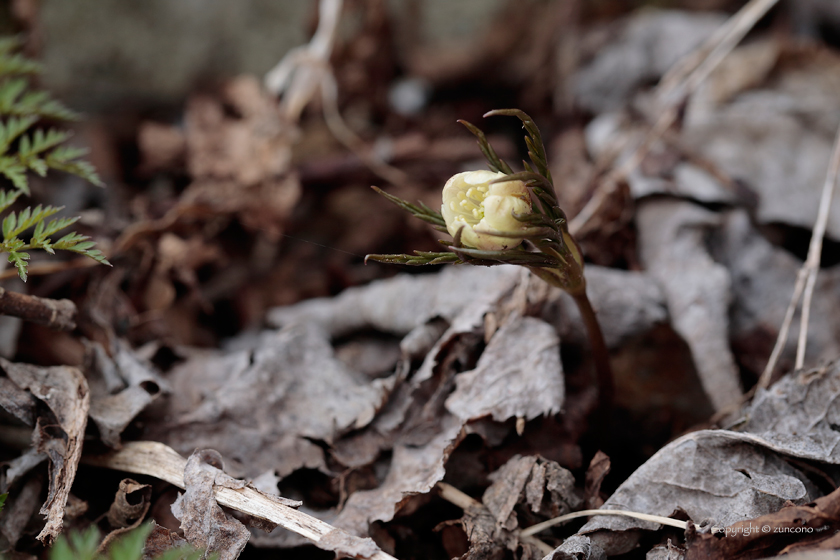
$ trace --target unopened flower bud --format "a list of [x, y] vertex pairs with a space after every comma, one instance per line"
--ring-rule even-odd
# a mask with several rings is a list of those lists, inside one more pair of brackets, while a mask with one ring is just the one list
[[443, 201], [441, 212], [449, 232], [453, 237], [461, 230], [461, 241], [464, 245], [485, 250], [503, 250], [518, 246], [523, 241], [522, 233], [527, 229], [526, 225], [515, 218], [513, 214], [524, 215], [532, 212], [530, 197], [526, 185], [521, 181], [516, 180], [494, 183], [490, 181], [506, 177], [506, 174], [480, 170], [460, 173], [449, 179], [443, 189]]

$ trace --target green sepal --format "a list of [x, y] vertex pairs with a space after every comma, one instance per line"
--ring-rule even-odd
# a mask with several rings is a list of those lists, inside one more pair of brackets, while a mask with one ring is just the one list
[[438, 252], [414, 251], [414, 255], [400, 254], [383, 255], [377, 254], [370, 254], [365, 256], [365, 264], [369, 260], [389, 264], [400, 264], [412, 266], [437, 265], [440, 264], [457, 264], [462, 262], [456, 253], [450, 252]]
[[433, 225], [441, 227], [445, 232], [446, 224], [441, 214], [431, 209], [422, 202], [419, 203], [419, 206], [410, 203], [386, 192], [375, 186], [371, 186], [373, 190], [404, 210], [409, 212], [416, 217]]
[[504, 173], [509, 175], [513, 173], [509, 165], [500, 158], [490, 144], [482, 130], [465, 120], [458, 120], [458, 122], [465, 126], [468, 130], [478, 138], [478, 143], [481, 150], [488, 162], [488, 165], [491, 171]]

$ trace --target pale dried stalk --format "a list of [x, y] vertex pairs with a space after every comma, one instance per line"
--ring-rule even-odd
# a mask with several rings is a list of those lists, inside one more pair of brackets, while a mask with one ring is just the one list
[[698, 49], [683, 59], [663, 77], [657, 89], [657, 95], [661, 100], [671, 99], [677, 103], [681, 103], [685, 96], [696, 89], [740, 42], [762, 17], [776, 4], [779, 0], [752, 0], [745, 5], [722, 26]]
[[604, 202], [615, 190], [618, 183], [624, 179], [640, 165], [652, 146], [676, 121], [679, 114], [679, 108], [685, 99], [693, 93], [722, 61], [740, 42], [746, 34], [779, 0], [752, 0], [735, 14], [703, 45], [680, 61], [661, 81], [655, 96], [665, 103], [663, 112], [645, 136], [641, 143], [627, 160], [604, 178], [587, 204], [569, 223], [570, 232], [575, 236], [595, 214]]
[[283, 96], [282, 109], [287, 118], [293, 122], [298, 120], [303, 110], [320, 90], [325, 121], [333, 136], [360, 159], [370, 170], [392, 184], [401, 185], [408, 183], [408, 176], [402, 171], [390, 165], [373, 150], [366, 147], [364, 142], [346, 123], [339, 110], [337, 84], [329, 60], [335, 40], [344, 0], [320, 0], [318, 27], [310, 43], [289, 51], [278, 64], [264, 76], [264, 86], [272, 93]]
[[827, 226], [834, 189], [840, 174], [840, 128], [838, 130], [821, 196], [819, 208], [806, 260], [797, 275], [794, 291], [769, 360], [759, 380], [757, 387], [763, 389], [768, 388], [772, 379], [772, 375], [786, 341], [795, 310], [801, 298], [803, 299], [800, 328], [795, 365], [796, 370], [803, 367], [806, 347], [811, 302], [816, 280], [820, 265], [823, 240]]
[[[621, 510], [582, 510], [554, 518], [531, 526], [520, 531], [519, 536], [523, 541], [530, 542], [534, 535], [546, 529], [573, 519], [598, 515], [618, 515], [657, 523], [685, 530], [687, 526], [687, 522], [660, 516]], [[485, 507], [481, 503], [447, 483], [439, 482], [436, 486], [442, 498], [465, 510], [471, 507]], [[547, 547], [542, 541], [536, 541]], [[549, 547], [549, 552], [554, 551]]]
[[599, 509], [595, 510], [583, 510], [571, 513], [548, 520], [531, 526], [521, 531], [520, 535], [528, 536], [533, 535], [553, 526], [578, 518], [600, 515], [612, 515], [628, 517], [645, 521], [653, 522], [685, 530], [687, 527], [687, 522], [660, 516], [621, 510], [608, 510]]
[[[336, 528], [323, 521], [292, 508], [283, 502], [295, 505], [293, 501], [267, 495], [251, 487], [239, 489], [216, 486], [214, 492], [218, 503], [255, 517], [275, 523], [312, 541], [316, 544], [329, 533], [336, 531], [344, 533], [341, 529]], [[105, 455], [86, 457], [82, 460], [85, 464], [156, 477], [180, 488], [185, 489], [183, 476], [186, 460], [171, 448], [162, 443], [150, 441], [124, 443], [122, 449]], [[379, 550], [368, 560], [397, 560], [392, 556]]]
[[820, 266], [823, 241], [829, 217], [830, 208], [834, 191], [840, 171], [840, 128], [838, 128], [830, 162], [822, 192], [817, 220], [813, 232], [805, 265], [808, 269], [808, 277], [804, 293], [799, 336], [795, 366], [796, 370], [803, 367], [807, 340], [810, 307], [816, 280]]

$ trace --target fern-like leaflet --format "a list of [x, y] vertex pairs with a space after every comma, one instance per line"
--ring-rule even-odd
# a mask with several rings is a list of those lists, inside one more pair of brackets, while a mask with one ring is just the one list
[[[47, 92], [31, 90], [27, 76], [40, 72], [40, 65], [18, 53], [20, 42], [15, 38], [0, 38], [0, 174], [11, 183], [12, 190], [0, 190], [0, 212], [7, 210], [21, 195], [30, 195], [27, 173], [32, 172], [43, 177], [52, 169], [76, 175], [98, 186], [104, 185], [92, 165], [81, 158], [86, 155], [87, 150], [65, 145], [70, 136], [70, 132], [54, 128], [34, 128], [41, 120], [70, 121], [78, 119], [78, 115], [50, 96]], [[74, 252], [90, 257], [103, 264], [110, 264], [100, 250], [94, 249], [94, 243], [86, 236], [76, 233], [68, 233], [53, 243], [52, 236], [76, 222], [79, 218], [59, 218], [44, 222], [63, 208], [39, 205], [34, 209], [26, 208], [17, 213], [11, 212], [2, 219], [3, 240], [0, 251], [7, 253], [9, 262], [15, 266], [21, 278], [26, 281], [29, 250], [38, 249], [54, 254], [57, 249]], [[34, 226], [34, 230], [28, 243], [19, 237]]]

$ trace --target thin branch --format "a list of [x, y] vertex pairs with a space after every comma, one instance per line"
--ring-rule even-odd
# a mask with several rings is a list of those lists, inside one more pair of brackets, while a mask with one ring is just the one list
[[772, 375], [785, 344], [797, 305], [804, 295], [795, 367], [799, 370], [804, 364], [804, 356], [807, 343], [807, 335], [811, 301], [821, 260], [822, 244], [827, 225], [833, 192], [840, 173], [840, 129], [838, 129], [826, 178], [823, 188], [817, 217], [805, 263], [798, 271], [793, 293], [784, 318], [771, 355], [757, 385], [761, 389], [769, 388], [772, 379]]
[[748, 31], [761, 19], [778, 0], [752, 0], [735, 14], [702, 46], [693, 53], [682, 59], [660, 83], [656, 96], [665, 102], [664, 110], [631, 156], [620, 166], [607, 175], [583, 209], [569, 223], [569, 229], [572, 234], [578, 233], [594, 215], [619, 184], [624, 179], [640, 165], [652, 146], [676, 121], [682, 104], [702, 83], [720, 63], [740, 42]]
[[75, 320], [77, 309], [73, 302], [66, 299], [57, 300], [22, 294], [15, 292], [8, 291], [0, 286], [0, 314], [17, 317], [23, 320], [43, 325], [56, 330], [71, 331], [76, 328]]
[[323, 104], [324, 119], [333, 136], [341, 142], [346, 148], [352, 152], [372, 171], [390, 183], [396, 185], [405, 185], [409, 180], [408, 175], [401, 170], [390, 165], [373, 150], [366, 147], [364, 142], [346, 123], [341, 115], [338, 105], [338, 91], [336, 81], [331, 69], [327, 67], [324, 71], [321, 81], [321, 89]]
[[775, 344], [767, 364], [757, 384], [757, 388], [762, 389], [768, 388], [772, 379], [773, 372], [786, 342], [795, 311], [801, 298], [805, 285], [807, 277], [807, 273], [804, 266], [798, 272], [792, 297], [788, 306]]
[[662, 99], [675, 98], [678, 103], [690, 92], [694, 91], [741, 41], [744, 37], [767, 12], [776, 4], [779, 0], [752, 0], [745, 5], [722, 26], [698, 49], [683, 59], [664, 76], [657, 88], [657, 95]]
[[803, 366], [807, 340], [808, 326], [811, 302], [816, 281], [820, 266], [823, 240], [827, 226], [832, 198], [840, 170], [840, 127], [838, 129], [833, 151], [822, 192], [817, 220], [811, 238], [808, 255], [805, 264], [808, 269], [808, 277], [804, 293], [799, 336], [795, 366], [797, 370]]
[[[215, 499], [220, 504], [279, 525], [312, 541], [316, 544], [329, 533], [337, 531], [352, 539], [351, 535], [320, 520], [290, 507], [300, 503], [267, 495], [249, 486], [239, 489], [214, 486]], [[180, 488], [185, 489], [183, 476], [186, 460], [171, 448], [159, 442], [146, 441], [124, 443], [122, 450], [98, 456], [84, 457], [82, 462], [89, 465], [156, 477]], [[379, 550], [367, 560], [397, 560], [392, 556]]]

